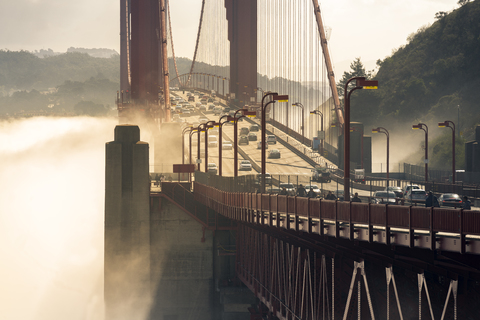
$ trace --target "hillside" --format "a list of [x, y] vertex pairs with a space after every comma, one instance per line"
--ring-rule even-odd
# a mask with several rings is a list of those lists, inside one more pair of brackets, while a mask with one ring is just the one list
[[410, 35], [408, 39], [408, 44], [397, 49], [395, 53], [383, 60], [376, 61], [380, 71], [374, 76], [379, 82], [379, 90], [353, 95], [351, 103], [357, 107], [352, 108], [352, 116], [355, 120], [370, 124], [379, 122], [388, 123], [428, 121], [434, 122], [457, 118], [458, 106], [461, 110], [460, 121], [465, 127], [472, 128], [476, 124], [480, 123], [480, 113], [478, 109], [480, 76], [480, 0], [468, 3], [449, 13], [439, 12], [436, 16], [437, 20], [433, 25], [419, 29], [417, 33]]

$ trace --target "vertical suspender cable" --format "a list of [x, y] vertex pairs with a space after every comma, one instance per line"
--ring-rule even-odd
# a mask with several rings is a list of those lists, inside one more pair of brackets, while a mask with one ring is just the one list
[[203, 17], [205, 5], [205, 0], [202, 0], [202, 5], [200, 19], [198, 31], [197, 36], [196, 45], [193, 58], [191, 67], [188, 78], [185, 84], [183, 84], [187, 86], [191, 78], [192, 73], [195, 65], [199, 43], [201, 33], [201, 29], [202, 25]]

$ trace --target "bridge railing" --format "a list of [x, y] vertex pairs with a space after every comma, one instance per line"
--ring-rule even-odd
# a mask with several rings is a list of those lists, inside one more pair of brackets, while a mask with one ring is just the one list
[[[312, 224], [302, 230], [312, 230], [312, 226], [320, 225], [318, 233], [322, 234], [323, 226], [330, 224], [337, 228], [336, 234], [346, 225], [352, 235], [363, 225], [367, 229], [373, 232], [374, 228], [381, 230], [385, 230], [387, 239], [385, 243], [390, 244], [390, 234], [402, 232], [410, 236], [410, 246], [416, 241], [415, 233], [425, 232], [426, 236], [430, 236], [430, 249], [435, 250], [437, 233], [449, 233], [451, 237], [459, 238], [460, 252], [464, 253], [469, 244], [465, 242], [465, 236], [480, 237], [480, 212], [476, 211], [450, 208], [431, 208], [408, 206], [360, 203], [304, 198], [303, 197], [243, 192], [231, 192], [223, 191], [195, 181], [194, 186], [194, 195], [196, 200], [232, 219], [253, 223], [268, 224], [290, 228], [292, 218], [296, 231], [300, 220]], [[472, 246], [469, 250], [476, 253], [476, 249]], [[395, 230], [395, 228], [403, 229], [404, 231]]]

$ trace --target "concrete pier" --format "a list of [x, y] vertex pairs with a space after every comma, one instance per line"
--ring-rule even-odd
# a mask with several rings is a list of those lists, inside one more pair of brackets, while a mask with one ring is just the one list
[[149, 144], [140, 141], [140, 127], [133, 125], [120, 125], [115, 128], [115, 140], [106, 144], [105, 209], [105, 244], [104, 291], [106, 319], [124, 320], [131, 319], [145, 319], [151, 305], [150, 256], [149, 171]]

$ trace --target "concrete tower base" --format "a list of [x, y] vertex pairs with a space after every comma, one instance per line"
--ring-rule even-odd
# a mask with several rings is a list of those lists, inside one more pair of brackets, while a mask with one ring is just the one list
[[145, 319], [148, 314], [151, 303], [150, 276], [150, 254], [149, 177], [149, 144], [140, 141], [140, 131], [138, 126], [130, 125], [120, 125], [115, 128], [115, 140], [106, 144], [105, 214], [105, 226], [104, 291], [106, 319], [110, 320]]

